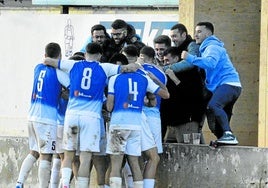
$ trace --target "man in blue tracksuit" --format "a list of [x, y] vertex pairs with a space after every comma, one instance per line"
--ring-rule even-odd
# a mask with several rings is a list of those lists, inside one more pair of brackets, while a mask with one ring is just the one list
[[208, 104], [208, 110], [212, 113], [215, 118], [215, 124], [216, 122], [214, 133], [218, 138], [217, 142], [225, 144], [239, 144], [236, 138], [232, 133], [229, 122], [231, 118], [233, 106], [240, 95], [242, 90], [241, 84], [238, 73], [232, 63], [229, 57], [222, 41], [219, 40], [214, 34], [214, 27], [212, 23], [208, 22], [201, 22], [196, 25], [195, 34], [196, 43], [200, 45], [199, 52], [200, 50], [201, 57], [194, 56], [185, 51], [182, 51], [181, 58], [192, 64], [204, 69], [206, 74], [206, 86], [213, 94]]

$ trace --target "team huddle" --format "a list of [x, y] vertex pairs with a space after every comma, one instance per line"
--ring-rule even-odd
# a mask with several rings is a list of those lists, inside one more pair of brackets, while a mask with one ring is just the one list
[[[155, 187], [155, 177], [160, 159], [159, 155], [163, 152], [162, 142], [183, 142], [183, 134], [201, 132], [205, 117], [207, 117], [210, 129], [217, 138], [217, 142], [225, 144], [238, 144], [237, 138], [232, 133], [229, 123], [231, 118], [233, 106], [241, 92], [241, 85], [238, 74], [228, 56], [222, 42], [214, 34], [214, 26], [209, 22], [201, 22], [196, 25], [195, 41], [188, 33], [186, 27], [182, 24], [175, 24], [170, 31], [170, 36], [162, 35], [155, 38], [153, 47], [145, 45], [135, 31], [134, 27], [123, 20], [117, 19], [111, 25], [111, 33], [107, 34], [105, 26], [98, 24], [91, 27], [91, 35], [80, 51], [75, 53], [68, 59], [63, 59], [60, 45], [53, 42], [46, 45], [44, 61], [35, 67], [30, 109], [28, 116], [29, 145], [30, 152], [23, 161], [15, 188], [22, 188], [31, 169], [36, 161], [39, 160], [38, 174], [39, 188], [69, 188], [73, 178], [76, 187], [85, 188], [90, 187], [90, 175], [93, 165], [96, 170], [98, 187], [103, 188], [107, 187], [116, 188], [122, 187], [151, 188]], [[205, 143], [203, 138], [200, 143]]]

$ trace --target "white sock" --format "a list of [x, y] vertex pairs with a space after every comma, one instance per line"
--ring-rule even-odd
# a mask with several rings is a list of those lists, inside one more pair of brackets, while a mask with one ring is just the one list
[[225, 131], [226, 134], [232, 134], [232, 132], [230, 131]]
[[154, 188], [155, 183], [155, 179], [144, 179], [143, 182], [144, 188]]
[[18, 179], [17, 178], [17, 182], [19, 182], [23, 184], [27, 178], [29, 173], [31, 170], [34, 164], [37, 160], [32, 154], [28, 154], [24, 160], [21, 166]]
[[110, 179], [110, 188], [118, 188], [122, 187], [122, 178], [118, 177], [110, 177], [109, 181]]
[[51, 173], [50, 184], [50, 188], [58, 188], [60, 178], [60, 174], [61, 160], [58, 158], [53, 158]]
[[132, 174], [130, 167], [128, 163], [126, 163], [123, 169], [123, 177], [124, 175], [125, 184], [128, 188], [132, 188], [134, 187], [133, 183], [133, 179]]
[[38, 173], [39, 181], [39, 187], [41, 188], [48, 187], [49, 185], [50, 178], [51, 174], [51, 162], [50, 162], [46, 160], [40, 160], [39, 165]]
[[69, 188], [70, 184], [69, 186], [70, 182], [70, 180], [72, 172], [72, 169], [70, 168], [63, 168], [61, 169], [62, 179], [61, 177], [62, 181], [62, 185], [63, 187], [66, 186], [66, 188]]
[[134, 181], [134, 183], [133, 183], [135, 188], [143, 188], [143, 181]]
[[74, 187], [83, 188], [88, 188], [89, 186], [89, 178], [85, 177], [77, 177], [76, 186]]

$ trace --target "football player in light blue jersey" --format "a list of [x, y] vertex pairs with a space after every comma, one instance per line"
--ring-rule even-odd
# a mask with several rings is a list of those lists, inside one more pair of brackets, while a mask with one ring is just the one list
[[100, 150], [99, 144], [100, 138], [100, 122], [103, 99], [104, 88], [109, 77], [120, 72], [130, 71], [134, 71], [140, 66], [136, 64], [132, 66], [127, 65], [125, 66], [121, 66], [108, 63], [99, 63], [98, 60], [100, 59], [102, 52], [101, 46], [96, 43], [89, 43], [86, 49], [87, 51], [85, 55], [86, 60], [77, 62], [72, 60], [61, 60], [49, 58], [44, 59], [44, 63], [60, 69], [68, 73], [70, 78], [70, 88], [69, 101], [66, 112], [64, 127], [64, 158], [61, 171], [62, 173], [62, 187], [66, 186], [68, 188], [72, 171], [71, 168], [71, 163], [76, 150], [80, 150], [80, 166], [78, 171], [77, 184], [78, 187], [83, 187], [88, 186], [89, 180], [89, 167], [93, 152], [99, 152]]
[[56, 152], [53, 156], [52, 167], [51, 171], [50, 184], [50, 188], [58, 188], [60, 177], [60, 171], [61, 161], [62, 161], [64, 156], [63, 155], [64, 151], [62, 147], [63, 133], [65, 114], [68, 102], [68, 89], [64, 87], [62, 87], [61, 96], [59, 100], [58, 108], [57, 123], [57, 129], [56, 148]]
[[110, 176], [110, 188], [116, 188], [121, 187], [122, 183], [121, 173], [122, 161], [125, 153], [127, 155], [128, 161], [132, 171], [134, 183], [134, 187], [143, 187], [143, 179], [139, 164], [138, 159], [141, 154], [141, 133], [143, 118], [142, 109], [146, 92], [157, 94], [164, 98], [168, 98], [169, 94], [166, 88], [161, 88], [140, 71], [133, 73], [128, 73], [116, 75], [110, 78], [108, 88], [107, 109], [112, 112], [110, 126], [108, 136], [107, 151], [110, 155], [112, 170]]
[[[33, 165], [38, 158], [40, 153], [40, 159], [38, 172], [39, 182], [39, 187], [48, 187], [50, 178], [51, 164], [52, 155], [55, 151], [56, 136], [57, 126], [57, 110], [60, 94], [61, 88], [61, 84], [59, 79], [64, 77], [68, 79], [68, 75], [60, 71], [56, 71], [53, 67], [47, 66], [43, 64], [38, 64], [34, 70], [34, 80], [31, 98], [31, 102], [28, 117], [29, 125], [28, 123], [30, 153], [28, 155], [24, 160], [21, 167], [16, 187], [18, 188], [23, 187], [23, 184], [29, 173]], [[60, 46], [56, 43], [48, 43], [45, 48], [45, 56], [53, 58], [61, 58], [61, 50]]]
[[[50, 188], [57, 188], [59, 187], [60, 177], [60, 173], [61, 161], [63, 161], [64, 157], [64, 151], [62, 146], [63, 140], [63, 136], [64, 124], [65, 114], [67, 107], [69, 95], [69, 88], [62, 86], [61, 94], [60, 97], [58, 105], [57, 132], [56, 148], [56, 152], [53, 156], [53, 157], [50, 182]], [[69, 59], [76, 60], [84, 60], [84, 56], [77, 54], [72, 55]], [[74, 165], [77, 161], [79, 162], [78, 156], [76, 156], [73, 162], [73, 168], [78, 168], [78, 165]], [[68, 75], [68, 80], [66, 80], [66, 85], [70, 85], [69, 81], [69, 77]], [[73, 169], [74, 176], [76, 177], [77, 173], [76, 174], [77, 170]], [[59, 71], [58, 68], [57, 71]]]
[[[142, 142], [142, 150], [145, 156], [146, 161], [145, 166], [143, 173], [144, 187], [147, 188], [153, 188], [155, 183], [155, 176], [160, 158], [157, 153], [163, 153], [162, 140], [161, 125], [160, 112], [159, 110], [161, 101], [161, 97], [157, 95], [150, 94], [149, 96], [147, 93], [147, 97], [149, 104], [145, 104], [143, 107], [143, 111], [146, 117], [146, 122], [143, 127]], [[165, 86], [167, 82], [167, 78], [161, 67], [158, 66], [154, 63], [155, 59], [155, 51], [152, 47], [148, 46], [144, 46], [140, 52], [139, 61], [144, 69], [146, 71], [154, 75], [161, 83]], [[150, 142], [152, 136], [155, 143]], [[156, 147], [154, 146], [156, 142]]]

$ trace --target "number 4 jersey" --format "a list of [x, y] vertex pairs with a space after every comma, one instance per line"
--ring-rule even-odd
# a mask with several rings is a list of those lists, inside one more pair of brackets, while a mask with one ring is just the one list
[[108, 92], [109, 95], [114, 95], [114, 106], [111, 118], [110, 126], [116, 126], [122, 129], [126, 129], [137, 130], [141, 129], [142, 118], [142, 108], [144, 104], [144, 99], [146, 92], [157, 93], [160, 87], [154, 83], [151, 79], [144, 75], [135, 71], [134, 73], [124, 73], [111, 77], [109, 81]]

